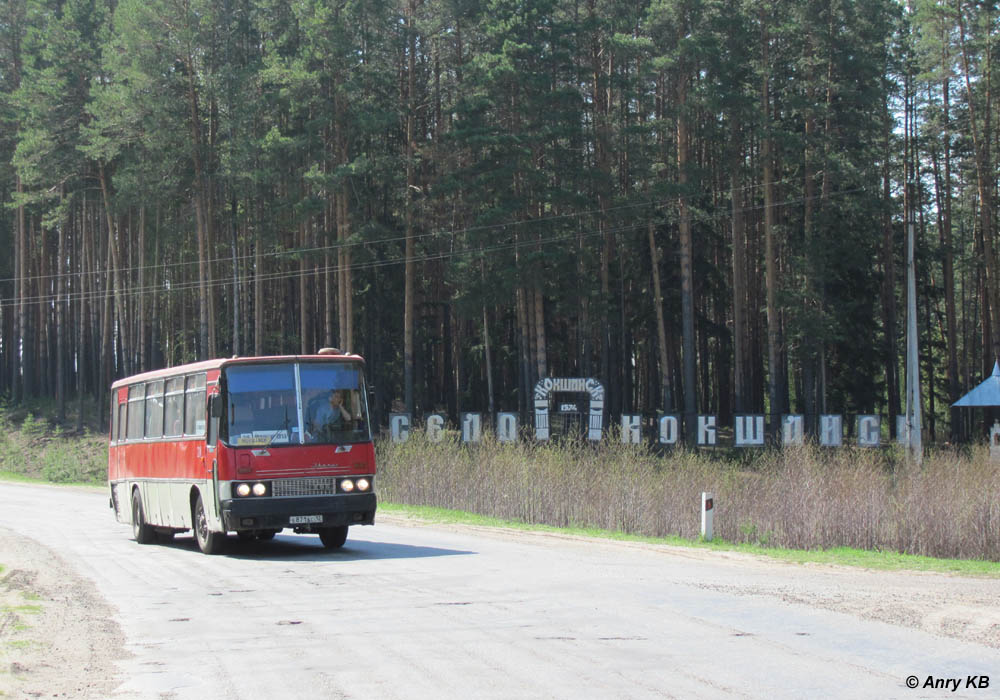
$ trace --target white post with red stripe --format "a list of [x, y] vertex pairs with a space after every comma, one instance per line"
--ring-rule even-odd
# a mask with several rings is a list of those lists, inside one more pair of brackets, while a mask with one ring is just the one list
[[704, 540], [709, 541], [713, 539], [714, 519], [714, 500], [711, 492], [702, 492], [701, 527], [701, 536]]

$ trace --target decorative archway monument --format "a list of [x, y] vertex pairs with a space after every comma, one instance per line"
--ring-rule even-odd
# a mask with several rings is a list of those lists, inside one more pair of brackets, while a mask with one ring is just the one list
[[550, 378], [541, 379], [536, 383], [533, 396], [536, 439], [540, 441], [548, 440], [550, 436], [550, 416], [551, 402], [555, 394], [580, 394], [585, 396], [589, 403], [588, 409], [587, 438], [592, 441], [601, 441], [603, 432], [605, 391], [602, 382], [592, 378]]

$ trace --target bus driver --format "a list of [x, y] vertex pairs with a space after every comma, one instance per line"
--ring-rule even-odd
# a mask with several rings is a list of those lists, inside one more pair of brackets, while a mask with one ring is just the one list
[[324, 403], [318, 407], [310, 422], [310, 432], [314, 439], [324, 436], [328, 437], [333, 432], [348, 429], [352, 416], [345, 406], [345, 392], [341, 390], [332, 390], [329, 395], [328, 402]]

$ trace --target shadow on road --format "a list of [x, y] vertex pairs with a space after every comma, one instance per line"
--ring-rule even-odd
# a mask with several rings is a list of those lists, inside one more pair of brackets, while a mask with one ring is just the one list
[[[270, 541], [244, 541], [231, 536], [227, 539], [226, 546], [220, 556], [241, 559], [303, 561], [347, 561], [426, 558], [447, 556], [474, 555], [478, 552], [415, 545], [391, 542], [377, 542], [349, 539], [341, 549], [325, 549], [317, 536], [280, 534]], [[189, 550], [201, 556], [193, 537], [179, 536], [172, 542], [159, 545], [181, 550]]]

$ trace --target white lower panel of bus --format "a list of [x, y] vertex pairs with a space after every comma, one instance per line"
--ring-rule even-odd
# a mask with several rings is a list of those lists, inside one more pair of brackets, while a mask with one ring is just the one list
[[213, 485], [211, 480], [193, 483], [189, 481], [162, 479], [146, 479], [140, 480], [113, 482], [111, 486], [113, 493], [112, 497], [116, 507], [116, 517], [119, 522], [132, 524], [131, 500], [133, 489], [138, 488], [142, 499], [146, 522], [152, 526], [179, 529], [192, 529], [192, 516], [191, 495], [193, 486], [201, 492], [210, 528], [217, 531], [222, 531], [222, 523], [218, 513], [217, 500], [213, 495]]

